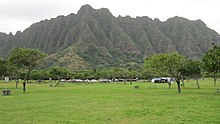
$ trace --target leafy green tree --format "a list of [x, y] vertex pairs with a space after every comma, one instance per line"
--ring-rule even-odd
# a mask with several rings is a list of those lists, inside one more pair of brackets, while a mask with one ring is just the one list
[[[166, 61], [165, 62], [166, 58], [170, 55], [168, 54], [159, 54], [155, 55], [151, 57], [145, 59], [144, 66], [144, 72], [150, 76], [150, 77], [153, 76], [157, 77], [164, 76], [170, 76], [168, 72], [167, 66], [165, 66], [167, 67], [163, 66]], [[169, 90], [171, 87], [171, 82], [168, 82]]]
[[201, 72], [202, 67], [201, 67], [202, 65], [200, 61], [187, 60], [183, 65], [183, 67], [181, 69], [181, 74], [187, 77], [191, 78], [195, 78], [195, 79], [197, 83], [197, 87], [200, 88], [199, 81], [198, 83], [198, 78], [202, 76], [201, 75], [202, 70]]
[[7, 69], [7, 65], [5, 60], [1, 59], [0, 60], [0, 77], [6, 73]]
[[214, 86], [216, 86], [217, 74], [219, 73], [220, 69], [220, 47], [219, 47], [215, 45], [213, 48], [213, 49], [210, 50], [204, 55], [202, 59], [204, 71], [205, 69], [208, 72], [213, 74], [214, 84]]
[[99, 78], [107, 78], [107, 79], [111, 78], [112, 74], [111, 76], [111, 71], [107, 69], [104, 69], [100, 71], [99, 74]]
[[12, 76], [19, 76], [20, 74], [21, 69], [17, 67], [16, 66], [11, 64], [12, 63], [7, 62], [7, 70], [5, 74], [10, 77], [10, 76], [14, 77]]
[[70, 76], [70, 72], [66, 69], [62, 67], [54, 67], [52, 68], [51, 68], [49, 72], [52, 77], [56, 79], [58, 79], [58, 81], [55, 85], [55, 87], [59, 85], [61, 81], [61, 78], [66, 78]]
[[31, 72], [30, 79], [35, 80], [44, 80], [45, 83], [45, 79], [49, 79], [50, 75], [49, 76], [49, 71], [45, 70], [35, 70]]
[[80, 76], [78, 71], [73, 71], [75, 72], [70, 73], [71, 78], [76, 79], [80, 79], [81, 76]]
[[132, 83], [132, 79], [134, 79], [140, 77], [140, 72], [139, 72], [135, 70], [129, 69], [128, 71], [128, 75], [130, 83], [131, 85]]
[[[80, 75], [80, 79], [82, 79], [85, 84], [89, 84], [91, 82], [86, 82], [85, 80], [90, 79], [92, 79], [94, 75], [93, 72], [94, 71], [86, 70], [85, 71], [81, 71], [79, 77]], [[92, 84], [93, 83], [91, 83], [91, 84]]]
[[124, 82], [125, 85], [126, 83], [127, 78], [128, 80], [129, 74], [129, 70], [122, 68], [114, 68], [112, 73], [114, 78], [118, 78], [116, 79], [122, 78]]
[[155, 55], [145, 60], [145, 61], [144, 65], [146, 69], [152, 70], [152, 72], [157, 74], [158, 75], [167, 75], [171, 77], [175, 78], [175, 79], [177, 83], [178, 89], [178, 93], [181, 93], [181, 85], [180, 87], [181, 74], [180, 69], [181, 69], [183, 64], [185, 61], [185, 57], [176, 53], [169, 53], [165, 54], [161, 54]]
[[27, 73], [26, 73], [23, 84], [23, 92], [27, 91], [26, 90], [26, 82], [29, 77], [30, 74], [33, 69], [38, 66], [43, 58], [46, 57], [46, 54], [37, 50], [26, 48], [16, 48], [12, 50], [9, 55], [8, 58], [9, 63], [17, 67], [17, 68], [21, 68], [26, 70]]
[[143, 69], [142, 70], [140, 74], [140, 78], [143, 79], [149, 80], [150, 79], [154, 77], [156, 77], [149, 71], [151, 70]]

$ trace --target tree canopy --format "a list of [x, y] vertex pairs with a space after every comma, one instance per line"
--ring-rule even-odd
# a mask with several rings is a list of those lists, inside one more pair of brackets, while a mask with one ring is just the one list
[[213, 48], [214, 49], [211, 49], [204, 55], [202, 59], [203, 65], [203, 67], [207, 72], [212, 73], [213, 73], [214, 82], [214, 86], [216, 86], [216, 76], [218, 72], [219, 74], [220, 68], [220, 47], [219, 47], [215, 45]]
[[69, 71], [66, 69], [62, 67], [56, 66], [58, 67], [54, 67], [50, 69], [50, 72], [49, 70], [50, 76], [51, 76], [56, 79], [60, 80], [61, 78], [65, 78], [69, 76]]
[[29, 75], [34, 68], [40, 64], [41, 60], [45, 57], [46, 57], [46, 54], [42, 52], [41, 52], [38, 50], [27, 48], [17, 48], [13, 49], [10, 53], [8, 57], [8, 62], [12, 65], [16, 66], [18, 68], [26, 69], [27, 71], [26, 75], [24, 79], [23, 88], [24, 93], [26, 89], [25, 87], [25, 84], [29, 76]]
[[59, 86], [57, 85], [61, 82], [61, 78], [66, 78], [70, 76], [68, 75], [70, 75], [68, 70], [62, 67], [56, 66], [58, 67], [55, 67], [51, 68], [49, 72], [51, 74], [49, 75], [56, 79], [58, 79], [58, 83], [54, 85], [56, 86], [54, 87]]
[[153, 56], [146, 59], [144, 64], [145, 68], [146, 69], [153, 73], [157, 75], [164, 75], [169, 76], [175, 78], [175, 79], [177, 83], [178, 89], [178, 93], [181, 93], [180, 81], [181, 77], [181, 69], [186, 59], [184, 56], [180, 55], [177, 53], [168, 53], [164, 54], [158, 54]]
[[10, 62], [14, 65], [21, 68], [25, 68], [30, 70], [34, 69], [38, 64], [39, 66], [40, 60], [42, 60], [46, 55], [46, 54], [38, 50], [27, 48], [17, 48], [13, 49], [10, 53], [8, 58], [9, 62]]
[[199, 84], [198, 79], [201, 75], [202, 69], [202, 63], [200, 61], [187, 59], [183, 65], [183, 67], [181, 69], [181, 74], [186, 77], [191, 78], [195, 78], [197, 82], [197, 87], [200, 88]]
[[183, 68], [181, 68], [181, 71], [182, 75], [192, 78], [198, 77], [201, 76], [202, 63], [199, 61], [186, 59], [188, 60], [184, 62], [186, 63], [183, 63]]

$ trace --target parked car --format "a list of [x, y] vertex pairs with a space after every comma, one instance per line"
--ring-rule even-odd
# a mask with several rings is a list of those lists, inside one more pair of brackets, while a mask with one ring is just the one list
[[151, 79], [151, 82], [156, 83], [166, 83], [171, 82], [172, 83], [176, 80], [174, 78], [166, 77], [158, 77], [160, 78], [155, 78]]

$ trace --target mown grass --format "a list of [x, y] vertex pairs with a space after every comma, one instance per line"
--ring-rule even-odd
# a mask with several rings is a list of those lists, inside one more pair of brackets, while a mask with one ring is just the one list
[[[56, 123], [65, 124], [220, 124], [220, 93], [216, 93], [216, 87], [214, 87], [211, 80], [200, 80], [201, 85], [201, 89], [196, 89], [196, 81], [185, 82], [185, 88], [182, 88], [182, 93], [178, 95], [177, 91], [176, 84], [173, 84], [172, 89], [168, 89], [168, 84], [157, 84], [142, 82], [124, 85], [123, 83], [94, 83], [93, 85], [77, 84], [72, 84], [68, 83], [61, 87], [49, 87], [50, 83], [44, 84], [39, 84], [33, 83], [27, 85], [27, 93], [22, 93], [22, 85], [20, 83], [18, 89], [15, 89], [15, 83], [9, 82], [7, 86], [13, 93], [9, 96], [0, 96], [0, 124], [52, 124]], [[1, 92], [6, 87], [5, 83], [0, 83]], [[135, 84], [136, 85], [140, 86], [140, 89], [134, 89]]]

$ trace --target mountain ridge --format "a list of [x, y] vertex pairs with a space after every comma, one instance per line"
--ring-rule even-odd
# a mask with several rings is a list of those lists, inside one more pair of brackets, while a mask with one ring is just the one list
[[[22, 32], [17, 32], [15, 35], [11, 34], [0, 33], [0, 56], [2, 57], [7, 55], [12, 48], [19, 47], [27, 47], [41, 50], [49, 54], [42, 67], [46, 68], [52, 66], [65, 66], [72, 69], [87, 68], [121, 67], [132, 67], [136, 68], [140, 66], [145, 58], [158, 53], [177, 52], [190, 58], [194, 59], [198, 59], [212, 47], [212, 43], [219, 45], [220, 43], [220, 37], [218, 33], [208, 28], [202, 20], [198, 20], [192, 21], [185, 18], [176, 16], [165, 21], [161, 21], [158, 19], [152, 19], [146, 16], [133, 18], [127, 16], [123, 17], [119, 16], [115, 18], [107, 8], [94, 9], [89, 5], [84, 5], [76, 14], [72, 13], [66, 16], [58, 16], [49, 20], [43, 20], [33, 24]], [[74, 62], [76, 66], [72, 66]]]

